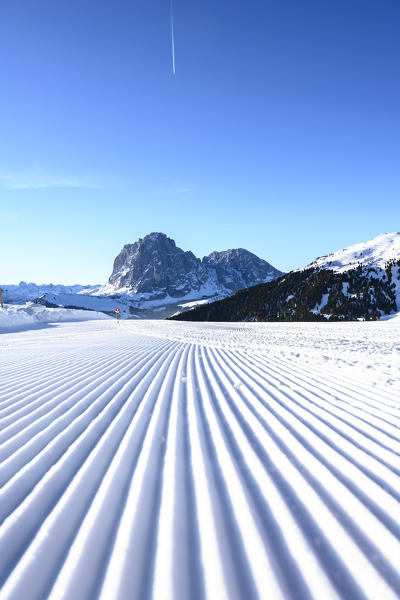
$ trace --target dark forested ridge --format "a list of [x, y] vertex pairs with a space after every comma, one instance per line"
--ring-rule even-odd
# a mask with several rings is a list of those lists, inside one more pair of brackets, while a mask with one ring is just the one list
[[197, 321], [298, 321], [355, 320], [359, 319], [372, 320], [399, 310], [398, 301], [400, 294], [400, 260], [392, 260], [386, 264], [384, 269], [373, 267], [366, 268], [362, 265], [342, 273], [322, 268], [311, 268], [286, 274], [273, 281], [244, 289], [229, 297], [171, 317], [175, 320]]

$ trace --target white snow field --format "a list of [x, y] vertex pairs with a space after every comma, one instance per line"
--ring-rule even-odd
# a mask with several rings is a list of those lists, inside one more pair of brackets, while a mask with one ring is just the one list
[[400, 598], [400, 319], [363, 323], [212, 324], [151, 321], [106, 321], [69, 322], [0, 335], [0, 600], [90, 600], [137, 599], [183, 600], [212, 599], [387, 600]]
[[0, 334], [7, 330], [26, 329], [28, 328], [41, 327], [45, 324], [66, 321], [85, 321], [95, 319], [107, 319], [111, 318], [102, 313], [91, 311], [75, 309], [53, 308], [48, 308], [44, 306], [35, 304], [30, 302], [21, 305], [9, 304], [5, 304], [3, 309], [0, 308]]

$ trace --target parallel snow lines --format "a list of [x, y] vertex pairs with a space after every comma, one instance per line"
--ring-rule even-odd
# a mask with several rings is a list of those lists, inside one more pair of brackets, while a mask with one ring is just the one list
[[0, 556], [1, 600], [23, 600], [72, 598], [109, 600], [254, 599], [394, 600], [400, 596], [400, 528], [396, 515], [400, 514], [400, 477], [395, 433], [399, 415], [387, 395], [364, 389], [354, 381], [321, 373], [311, 366], [292, 365], [256, 352], [236, 351], [230, 347], [203, 344], [155, 337], [156, 326], [140, 324], [144, 335], [119, 328], [108, 348], [101, 343], [56, 354], [44, 364], [33, 360], [25, 375], [13, 366], [12, 389], [0, 407], [0, 451], [4, 461], [0, 466]]
[[0, 444], [10, 440], [12, 432], [23, 428], [25, 424], [36, 423], [39, 416], [48, 413], [54, 407], [60, 408], [62, 402], [71, 398], [75, 392], [82, 392], [83, 397], [90, 382], [98, 383], [101, 379], [106, 380], [114, 373], [118, 374], [123, 367], [131, 361], [140, 350], [136, 349], [135, 351], [124, 353], [122, 359], [110, 363], [109, 353], [100, 360], [93, 362], [80, 363], [78, 368], [70, 368], [66, 372], [62, 371], [58, 373], [56, 369], [51, 376], [42, 377], [41, 381], [37, 384], [31, 383], [28, 389], [14, 394], [12, 404], [7, 406], [6, 402], [2, 402], [3, 410], [0, 411]]
[[[339, 390], [333, 395], [333, 389], [328, 391], [324, 381], [315, 381], [311, 384], [306, 380], [287, 372], [285, 368], [277, 368], [254, 356], [251, 361], [240, 353], [236, 359], [236, 363], [248, 365], [247, 373], [262, 380], [265, 389], [273, 393], [278, 392], [291, 402], [293, 411], [297, 406], [305, 410], [307, 415], [313, 415], [316, 419], [317, 428], [319, 436], [323, 431], [334, 431], [339, 444], [336, 448], [338, 452], [343, 453], [348, 447], [353, 460], [358, 457], [362, 457], [364, 465], [378, 461], [400, 476], [398, 424], [400, 420], [392, 415], [393, 424], [387, 422], [383, 428], [382, 424], [387, 417], [377, 420], [375, 416], [370, 415], [368, 410], [364, 412], [359, 410], [357, 415], [353, 414], [353, 406], [357, 406], [360, 395], [359, 391], [343, 396]], [[379, 472], [379, 468], [371, 470], [375, 478]], [[362, 450], [369, 458], [357, 450]], [[329, 429], [324, 428], [322, 424], [327, 425]]]
[[[0, 577], [6, 577], [20, 558], [27, 560], [30, 541], [40, 530], [46, 530], [46, 514], [50, 518], [56, 514], [54, 510], [70, 485], [83, 462], [101, 447], [100, 443], [103, 439], [107, 450], [112, 453], [116, 443], [114, 439], [108, 440], [109, 433], [118, 421], [125, 430], [137, 407], [141, 392], [143, 394], [173, 349], [180, 344], [162, 341], [152, 345], [141, 359], [133, 363], [125, 375], [116, 373], [98, 390], [98, 396], [93, 396], [90, 402], [85, 402], [84, 411], [78, 412], [66, 420], [69, 410], [64, 416], [63, 427], [56, 430], [55, 437], [51, 430], [52, 424], [47, 427], [49, 431], [47, 445], [41, 443], [36, 453], [20, 471], [16, 471], [14, 475], [0, 491], [0, 505], [3, 510], [3, 517], [9, 515], [1, 529], [0, 542], [0, 552], [3, 558], [0, 569]], [[87, 490], [91, 490], [101, 473], [102, 464], [95, 468], [87, 470], [86, 477], [85, 493], [82, 497], [85, 502]], [[62, 518], [70, 534], [71, 520]], [[59, 549], [60, 542], [58, 534], [54, 539], [55, 546]], [[27, 588], [34, 598], [35, 584]], [[72, 499], [75, 506], [79, 506], [78, 496]], [[36, 582], [38, 572], [35, 569], [33, 578]], [[78, 397], [76, 403], [77, 407], [82, 401]], [[24, 571], [23, 586], [25, 586], [26, 580]], [[51, 559], [57, 555], [55, 549]], [[31, 442], [35, 443], [35, 435]]]
[[[290, 398], [287, 398], [288, 411], [282, 411], [278, 403], [279, 391], [267, 394], [255, 380], [246, 386], [249, 370], [237, 362], [233, 371], [231, 364], [226, 373], [233, 378], [231, 394], [242, 398], [250, 410], [290, 461], [286, 463], [277, 453], [273, 461], [273, 465], [281, 464], [280, 472], [290, 474], [295, 464], [302, 477], [306, 477], [332, 512], [334, 519], [330, 518], [335, 533], [327, 536], [330, 545], [339, 544], [338, 555], [345, 556], [345, 549], [348, 544], [351, 552], [345, 565], [357, 566], [357, 554], [349, 541], [340, 540], [340, 521], [351, 534], [361, 549], [372, 563], [368, 569], [373, 571], [372, 565], [386, 577], [393, 590], [400, 590], [399, 529], [395, 524], [389, 513], [396, 514], [400, 505], [378, 487], [372, 484], [358, 473], [353, 473], [353, 482], [361, 481], [361, 490], [357, 489], [357, 483], [350, 487], [350, 492], [343, 486], [350, 481], [335, 480], [326, 468], [334, 466], [333, 475], [341, 475], [340, 467], [346, 475], [346, 467], [340, 455], [328, 452], [314, 437], [307, 432], [300, 422], [290, 418]], [[307, 485], [298, 483], [289, 494], [292, 505], [301, 517], [301, 512], [298, 505], [306, 499], [307, 505], [313, 506]], [[373, 514], [378, 507], [373, 502], [374, 495], [386, 506], [387, 513], [380, 512], [383, 523]], [[361, 563], [358, 569], [360, 582], [364, 582], [367, 572], [362, 555], [358, 552]], [[315, 512], [323, 522], [328, 532], [329, 520], [326, 513], [322, 520], [324, 510], [320, 505]], [[218, 357], [219, 369], [223, 372], [226, 355], [214, 351]], [[318, 537], [318, 552], [323, 557], [321, 533]], [[359, 500], [371, 499], [367, 505], [373, 512], [366, 510]], [[271, 442], [265, 437], [261, 448], [266, 451]], [[256, 422], [252, 421], [250, 432], [257, 432]], [[363, 487], [368, 489], [370, 497], [361, 495]], [[377, 592], [379, 580], [375, 577], [376, 581], [373, 589]], [[332, 465], [325, 461], [325, 455], [332, 460]], [[388, 524], [394, 526], [393, 531], [387, 528]], [[229, 386], [225, 380], [225, 390]], [[238, 410], [235, 403], [233, 409]], [[291, 476], [296, 476], [295, 470]]]

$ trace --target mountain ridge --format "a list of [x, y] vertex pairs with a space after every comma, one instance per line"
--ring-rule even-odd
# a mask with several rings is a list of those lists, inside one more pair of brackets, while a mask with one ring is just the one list
[[244, 287], [272, 280], [283, 273], [247, 250], [240, 248], [213, 252], [201, 259], [196, 257], [191, 251], [185, 251], [178, 247], [174, 241], [163, 233], [154, 232], [132, 244], [126, 244], [114, 260], [113, 271], [106, 286], [102, 287], [98, 292], [105, 295], [119, 293], [134, 296], [143, 296], [143, 300], [156, 300], [164, 298], [179, 298], [195, 293], [200, 298], [229, 295]]
[[283, 273], [250, 252], [241, 248], [213, 252], [202, 259], [198, 258], [190, 251], [185, 251], [178, 247], [175, 242], [164, 233], [153, 232], [131, 244], [125, 244], [115, 259], [112, 272], [107, 284], [100, 286], [73, 286], [49, 285], [38, 286], [21, 282], [20, 286], [4, 286], [5, 302], [32, 301], [50, 307], [82, 308], [113, 314], [116, 307], [120, 308], [121, 315], [125, 318], [164, 318], [178, 311], [185, 310], [195, 304], [227, 296], [244, 287], [273, 279]]

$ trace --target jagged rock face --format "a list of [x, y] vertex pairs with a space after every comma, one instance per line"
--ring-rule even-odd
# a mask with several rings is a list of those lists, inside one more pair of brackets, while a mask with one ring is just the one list
[[241, 248], [219, 252], [213, 252], [208, 256], [203, 258], [203, 264], [210, 269], [214, 269], [218, 280], [225, 289], [233, 293], [241, 289], [253, 286], [263, 282], [267, 282], [279, 277], [283, 273], [271, 265], [245, 249]]
[[113, 272], [108, 282], [116, 289], [126, 288], [138, 294], [151, 294], [151, 298], [162, 298], [168, 295], [172, 297], [181, 297], [192, 291], [198, 291], [208, 278], [208, 272], [199, 259], [190, 251], [186, 252], [176, 246], [175, 242], [162, 233], [152, 233], [143, 239], [139, 239], [136, 243], [125, 245], [120, 254], [115, 258]]
[[222, 252], [214, 252], [201, 260], [190, 251], [186, 252], [176, 246], [175, 242], [162, 233], [153, 233], [133, 244], [126, 245], [115, 260], [113, 272], [109, 280], [109, 284], [115, 292], [142, 294], [148, 299], [161, 299], [167, 297], [180, 298], [190, 294], [198, 298], [228, 295], [246, 287], [271, 280], [279, 276], [281, 272], [251, 253], [243, 249], [230, 250]]

